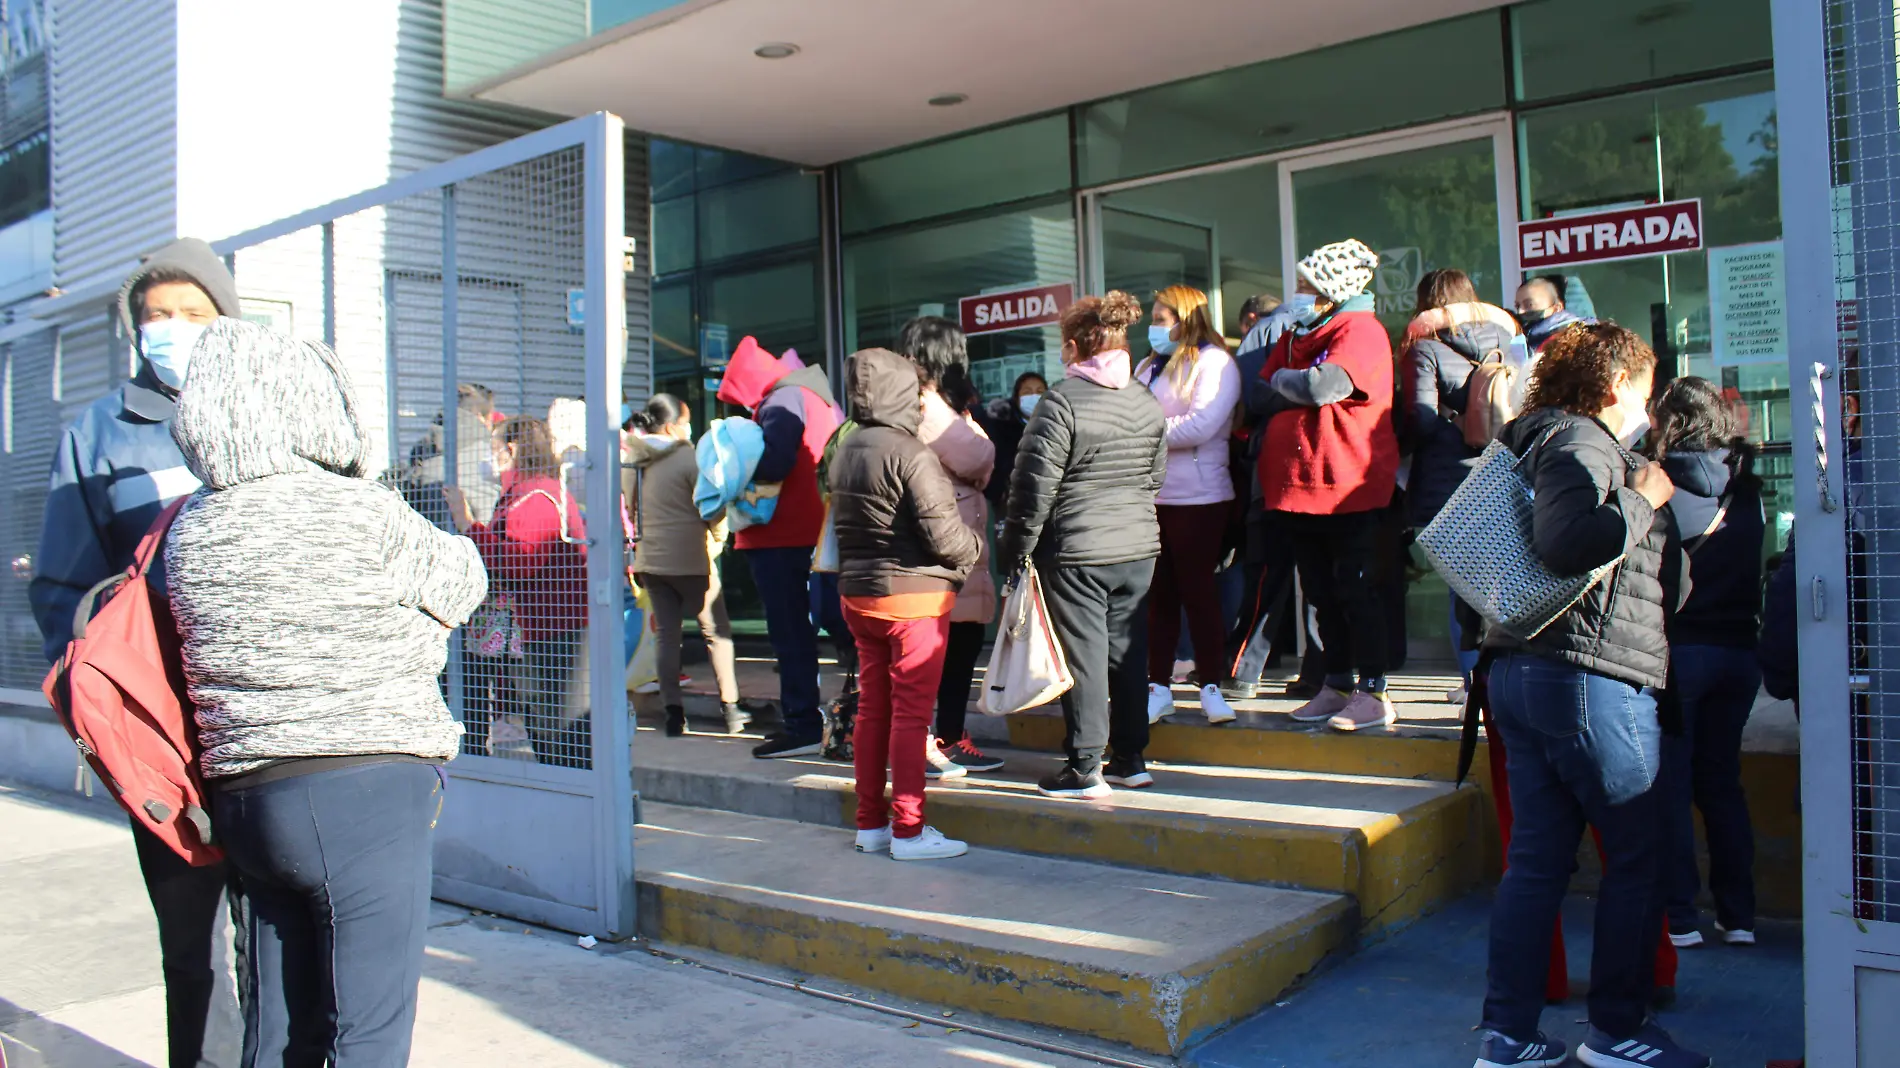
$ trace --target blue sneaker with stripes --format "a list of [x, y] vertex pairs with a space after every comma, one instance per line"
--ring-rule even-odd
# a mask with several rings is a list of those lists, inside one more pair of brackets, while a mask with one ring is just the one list
[[1578, 1061], [1591, 1068], [1710, 1068], [1711, 1058], [1681, 1047], [1659, 1026], [1651, 1023], [1646, 1025], [1634, 1036], [1618, 1040], [1592, 1026], [1577, 1052]]
[[1549, 1038], [1540, 1032], [1528, 1040], [1519, 1042], [1495, 1031], [1487, 1031], [1474, 1068], [1556, 1068], [1564, 1063], [1567, 1057], [1566, 1047], [1563, 1042]]

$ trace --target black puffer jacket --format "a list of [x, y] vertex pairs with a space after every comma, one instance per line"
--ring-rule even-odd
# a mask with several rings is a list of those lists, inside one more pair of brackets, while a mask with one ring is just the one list
[[1469, 378], [1475, 364], [1510, 347], [1510, 331], [1495, 323], [1484, 321], [1464, 324], [1415, 341], [1406, 352], [1404, 374], [1406, 404], [1402, 422], [1404, 442], [1412, 454], [1407, 494], [1409, 520], [1420, 528], [1431, 520], [1472, 469], [1480, 450], [1466, 446], [1462, 431], [1451, 419], [1465, 412]]
[[1507, 424], [1501, 440], [1525, 459], [1520, 467], [1535, 491], [1533, 550], [1548, 567], [1561, 574], [1580, 574], [1626, 553], [1624, 562], [1528, 644], [1492, 628], [1485, 639], [1487, 647], [1531, 652], [1638, 686], [1665, 687], [1668, 671], [1667, 619], [1680, 605], [1688, 583], [1680, 543], [1667, 510], [1657, 511], [1627, 483], [1630, 474], [1647, 461], [1623, 449], [1600, 420], [1555, 409], [1537, 409]]
[[1148, 390], [1131, 384], [1117, 390], [1080, 378], [1066, 378], [1048, 390], [1024, 430], [1012, 474], [1005, 522], [997, 559], [1006, 574], [1029, 556], [1043, 566], [1099, 566], [1158, 557], [1160, 544], [1154, 501], [1166, 471], [1165, 420], [1159, 404]]
[[953, 485], [933, 452], [916, 435], [921, 420], [920, 387], [915, 365], [903, 356], [880, 348], [854, 353], [847, 362], [845, 376], [847, 403], [857, 428], [843, 438], [829, 462], [830, 505], [839, 547], [839, 593], [844, 596], [871, 597], [958, 589], [978, 559], [978, 536], [961, 520]]
[[[1669, 506], [1679, 533], [1693, 548], [1688, 560], [1694, 589], [1675, 618], [1671, 634], [1676, 643], [1753, 649], [1758, 637], [1762, 588], [1762, 548], [1765, 526], [1759, 479], [1754, 475], [1750, 459], [1721, 448], [1706, 451], [1669, 453], [1660, 461], [1678, 489]], [[1720, 513], [1721, 523], [1703, 538]], [[1727, 511], [1720, 511], [1726, 498]]]

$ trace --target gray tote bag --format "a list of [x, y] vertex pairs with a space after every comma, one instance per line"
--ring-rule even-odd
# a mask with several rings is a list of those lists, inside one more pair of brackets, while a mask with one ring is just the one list
[[1500, 441], [1491, 442], [1479, 458], [1475, 468], [1415, 541], [1455, 594], [1488, 621], [1523, 641], [1533, 638], [1578, 601], [1622, 562], [1623, 556], [1576, 576], [1557, 574], [1540, 560], [1533, 549], [1533, 488], [1519, 469], [1522, 459]]

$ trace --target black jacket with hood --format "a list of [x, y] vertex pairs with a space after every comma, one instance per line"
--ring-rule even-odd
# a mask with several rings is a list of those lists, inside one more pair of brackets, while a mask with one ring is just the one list
[[[44, 640], [43, 651], [49, 661], [58, 660], [72, 636], [74, 612], [83, 594], [98, 582], [129, 567], [137, 544], [167, 503], [199, 486], [170, 432], [177, 394], [161, 383], [141, 358], [138, 374], [124, 386], [92, 402], [65, 430], [57, 445], [28, 598]], [[221, 316], [239, 318], [240, 307], [235, 280], [215, 252], [202, 239], [182, 238], [151, 254], [127, 278], [118, 295], [117, 313], [128, 337], [139, 338], [131, 295], [151, 275], [194, 281], [208, 296]], [[165, 568], [155, 565], [147, 575], [154, 588], [163, 591]]]
[[828, 464], [830, 506], [839, 548], [839, 594], [848, 598], [958, 590], [978, 558], [978, 536], [962, 520], [951, 481], [935, 455], [916, 435], [921, 420], [920, 387], [916, 365], [889, 349], [871, 349], [852, 354], [844, 370], [847, 401], [856, 429], [842, 438]]
[[1406, 392], [1402, 424], [1404, 440], [1412, 455], [1406, 499], [1411, 523], [1421, 527], [1429, 523], [1473, 468], [1480, 451], [1466, 446], [1462, 430], [1452, 420], [1466, 410], [1469, 378], [1474, 367], [1492, 354], [1507, 350], [1512, 340], [1510, 332], [1496, 323], [1481, 321], [1462, 324], [1415, 341], [1406, 352], [1403, 379]]
[[[1661, 462], [1677, 489], [1668, 507], [1689, 552], [1690, 574], [1694, 588], [1673, 621], [1672, 640], [1679, 644], [1713, 645], [1746, 649], [1754, 648], [1759, 634], [1762, 568], [1761, 553], [1765, 526], [1759, 481], [1748, 459], [1721, 448], [1705, 451], [1668, 453]], [[1703, 539], [1726, 499], [1728, 505], [1719, 525]]]
[[1025, 428], [1011, 476], [1006, 518], [997, 556], [999, 566], [1007, 575], [1029, 556], [1041, 566], [1080, 567], [1108, 565], [1155, 558], [1161, 550], [1154, 500], [1166, 472], [1165, 418], [1159, 404], [1148, 390], [1132, 383], [1115, 389], [1080, 377], [1067, 377], [1049, 388]]
[[1557, 574], [1580, 574], [1625, 554], [1624, 560], [1577, 603], [1527, 643], [1492, 627], [1486, 637], [1486, 647], [1509, 651], [1526, 651], [1637, 686], [1665, 687], [1668, 679], [1668, 621], [1689, 586], [1680, 543], [1667, 509], [1657, 510], [1629, 484], [1629, 476], [1646, 462], [1624, 449], [1599, 419], [1547, 407], [1526, 413], [1503, 428], [1502, 441], [1524, 459], [1520, 467], [1534, 491], [1533, 552]]

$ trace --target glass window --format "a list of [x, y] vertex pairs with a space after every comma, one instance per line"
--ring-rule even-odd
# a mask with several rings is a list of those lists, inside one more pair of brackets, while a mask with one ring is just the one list
[[1467, 272], [1480, 295], [1494, 301], [1506, 299], [1500, 252], [1494, 140], [1483, 138], [1298, 169], [1292, 174], [1296, 255], [1347, 238], [1360, 239], [1381, 255], [1372, 288], [1380, 320], [1395, 334], [1405, 328], [1415, 308], [1417, 283], [1427, 271], [1454, 266]]
[[1081, 183], [1093, 185], [1209, 162], [1260, 154], [1505, 107], [1506, 76], [1498, 12], [1493, 11], [1442, 21], [1158, 87], [1081, 107], [1077, 131]]
[[690, 193], [695, 190], [695, 162], [698, 149], [694, 146], [657, 137], [649, 138], [649, 179], [652, 200], [658, 201]]
[[[1631, 204], [1696, 197], [1701, 199], [1705, 248], [1780, 240], [1776, 103], [1771, 75], [1761, 74], [1530, 112], [1520, 119], [1522, 204], [1528, 218]], [[1705, 250], [1568, 268], [1565, 274], [1580, 287], [1587, 306], [1571, 309], [1620, 322], [1649, 339], [1668, 374], [1695, 374], [1718, 384], [1746, 414], [1748, 436], [1758, 441], [1783, 444], [1790, 439], [1788, 373], [1786, 362], [1716, 366], [1711, 347], [1708, 257]], [[1771, 525], [1768, 550], [1775, 549], [1777, 516], [1791, 510], [1789, 463], [1770, 455], [1760, 467]]]
[[777, 354], [794, 347], [807, 365], [824, 364], [825, 353], [818, 295], [817, 261], [813, 258], [803, 258], [782, 264], [740, 272], [712, 276], [705, 286], [706, 295], [701, 322], [702, 330], [723, 325], [729, 349], [745, 336], [752, 335], [767, 349]]
[[0, 150], [0, 227], [29, 217], [50, 207], [50, 141], [47, 130], [43, 129]]
[[1017, 201], [1070, 188], [1069, 123], [1067, 113], [1062, 113], [844, 164], [839, 171], [842, 226], [845, 233], [855, 233], [980, 207]]
[[698, 188], [702, 191], [717, 186], [798, 168], [785, 162], [757, 156], [711, 148], [700, 147], [696, 151], [696, 179]]
[[[1100, 200], [1103, 276], [1107, 288], [1124, 290], [1150, 304], [1154, 290], [1180, 281], [1218, 296], [1223, 330], [1230, 336], [1238, 336], [1238, 313], [1246, 298], [1258, 294], [1284, 296], [1281, 261], [1282, 249], [1276, 166], [1268, 164], [1175, 180], [1104, 195]], [[1140, 356], [1146, 354], [1145, 333], [1130, 337]]]
[[[1534, 101], [1649, 82], [1665, 78], [1771, 61], [1770, 0], [1536, 0], [1511, 7], [1510, 17], [1516, 53], [1516, 96], [1521, 101]], [[1614, 42], [1610, 47], [1592, 47], [1587, 42]]]
[[818, 178], [796, 170], [789, 170], [773, 176], [702, 190], [698, 195], [698, 250], [701, 263], [818, 240]]
[[[892, 344], [904, 321], [919, 315], [941, 315], [955, 320], [960, 298], [1031, 283], [1057, 283], [1076, 279], [1076, 238], [1072, 206], [1063, 202], [972, 220], [849, 241], [843, 247], [846, 351]], [[1051, 373], [1059, 364], [1060, 337], [1056, 328], [1046, 327], [977, 336], [968, 340], [975, 384], [985, 398], [1003, 395], [1017, 374], [1032, 369]]]
[[656, 274], [663, 275], [693, 267], [696, 261], [695, 197], [690, 195], [653, 203], [652, 210], [653, 269]]

